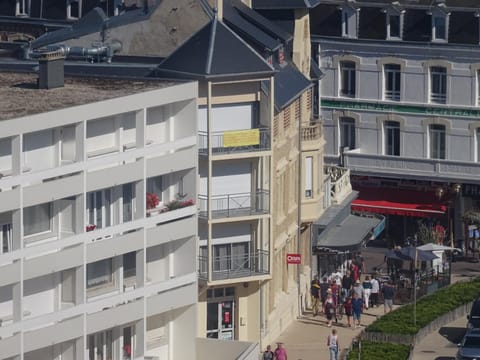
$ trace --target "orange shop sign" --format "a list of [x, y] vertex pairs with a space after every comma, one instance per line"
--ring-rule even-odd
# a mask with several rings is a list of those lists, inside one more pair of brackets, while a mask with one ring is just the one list
[[301, 254], [287, 254], [287, 264], [301, 264]]

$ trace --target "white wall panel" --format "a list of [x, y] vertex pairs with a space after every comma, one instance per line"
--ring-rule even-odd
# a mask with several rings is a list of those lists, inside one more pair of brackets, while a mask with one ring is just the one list
[[[239, 105], [217, 106], [212, 107], [212, 131], [215, 132], [248, 129], [252, 128], [253, 122], [253, 104], [237, 104]], [[199, 131], [207, 132], [207, 109], [203, 107], [198, 110], [198, 117]]]
[[[221, 195], [243, 193], [251, 193], [251, 164], [248, 162], [222, 162], [214, 165], [212, 173], [212, 196]], [[200, 171], [200, 194], [207, 195], [207, 169], [203, 168]]]
[[55, 166], [55, 150], [53, 144], [53, 130], [46, 130], [33, 133], [25, 134], [23, 146], [24, 154], [24, 165], [34, 171], [51, 168]]
[[213, 240], [213, 244], [221, 244], [239, 242], [247, 242], [251, 240], [251, 227], [250, 223], [246, 223], [238, 222], [239, 223], [217, 224], [213, 225], [212, 230]]
[[115, 119], [113, 117], [97, 120], [87, 122], [87, 152], [97, 151], [97, 150], [109, 148], [117, 146], [117, 137], [115, 129]]
[[54, 311], [55, 288], [54, 274], [50, 275], [47, 275], [24, 281], [24, 310], [30, 312], [30, 316], [32, 317], [47, 313]]
[[10, 285], [6, 285], [8, 286], [4, 286], [0, 287], [0, 319], [13, 315], [13, 304], [12, 295], [13, 297], [12, 290], [12, 286]]
[[2, 138], [4, 139], [0, 139], [0, 173], [5, 170], [9, 170], [12, 169], [12, 165], [11, 146], [11, 139], [9, 138]]

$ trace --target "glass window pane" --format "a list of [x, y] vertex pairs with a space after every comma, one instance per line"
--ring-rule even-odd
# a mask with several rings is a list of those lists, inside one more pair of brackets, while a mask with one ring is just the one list
[[389, 19], [390, 29], [390, 37], [400, 37], [400, 16], [396, 15], [390, 15]]
[[112, 269], [112, 259], [104, 259], [106, 260], [101, 260], [93, 263], [87, 264], [87, 288], [100, 285], [105, 284], [112, 282], [113, 278]]
[[28, 207], [23, 209], [24, 219], [24, 235], [26, 236], [44, 232], [51, 230], [51, 204], [49, 203]]

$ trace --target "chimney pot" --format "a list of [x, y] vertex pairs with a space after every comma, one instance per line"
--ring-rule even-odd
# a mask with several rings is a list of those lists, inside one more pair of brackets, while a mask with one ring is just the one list
[[52, 51], [43, 53], [39, 58], [39, 76], [38, 85], [39, 89], [50, 89], [64, 86], [64, 61], [65, 57], [62, 51]]

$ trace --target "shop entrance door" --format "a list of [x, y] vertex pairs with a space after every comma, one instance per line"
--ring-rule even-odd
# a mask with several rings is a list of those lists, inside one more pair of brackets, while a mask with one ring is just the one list
[[207, 302], [207, 338], [215, 338], [225, 340], [233, 340], [235, 335], [234, 332], [234, 300], [222, 300], [224, 301]]

